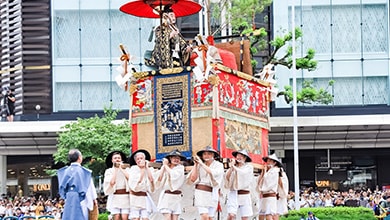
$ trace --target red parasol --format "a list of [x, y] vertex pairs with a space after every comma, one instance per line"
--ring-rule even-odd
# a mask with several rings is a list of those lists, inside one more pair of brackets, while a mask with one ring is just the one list
[[200, 4], [191, 0], [134, 0], [125, 4], [120, 7], [120, 11], [132, 15], [139, 17], [150, 18], [161, 18], [160, 10], [159, 9], [165, 6], [170, 5], [177, 18], [180, 17], [191, 15], [196, 13], [200, 11], [202, 7]]

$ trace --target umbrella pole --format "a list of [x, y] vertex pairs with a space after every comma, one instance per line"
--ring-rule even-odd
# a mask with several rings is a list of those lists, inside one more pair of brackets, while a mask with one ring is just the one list
[[[163, 32], [163, 26], [162, 28], [163, 20], [162, 22], [163, 16], [162, 1], [163, 0], [160, 0], [159, 11], [160, 9], [159, 13], [160, 21], [160, 27], [159, 29], [160, 33], [159, 37], [162, 38]], [[158, 59], [158, 61], [157, 65], [158, 69], [160, 69], [161, 59]], [[160, 49], [159, 53], [161, 56], [162, 50], [160, 46], [158, 49], [159, 51]], [[160, 40], [161, 41], [162, 39], [161, 38]]]

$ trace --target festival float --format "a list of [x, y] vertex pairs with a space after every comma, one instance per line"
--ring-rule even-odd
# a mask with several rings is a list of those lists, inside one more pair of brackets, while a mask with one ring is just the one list
[[[179, 150], [189, 159], [206, 146], [211, 146], [220, 152], [222, 159], [231, 158], [232, 151], [247, 149], [254, 163], [261, 164], [263, 156], [268, 155], [268, 140], [270, 111], [269, 106], [272, 97], [275, 93], [272, 66], [266, 66], [262, 72], [253, 76], [249, 55], [249, 44], [245, 44], [245, 35], [237, 43], [236, 51], [229, 50], [229, 43], [215, 44], [212, 37], [199, 35], [194, 38], [197, 43], [191, 55], [191, 65], [171, 68], [159, 68], [148, 71], [138, 71], [130, 62], [130, 55], [122, 44], [120, 47], [123, 54], [121, 58], [122, 64], [121, 73], [116, 79], [118, 84], [130, 95], [129, 120], [132, 127], [132, 151], [139, 149], [144, 149], [150, 152], [154, 160], [159, 161], [169, 152], [175, 149]], [[169, 5], [178, 17], [185, 16], [197, 13], [201, 10], [202, 6], [191, 0], [147, 0], [136, 0], [125, 4], [120, 8], [122, 12], [139, 17], [158, 18], [162, 19], [162, 13], [157, 10]]]

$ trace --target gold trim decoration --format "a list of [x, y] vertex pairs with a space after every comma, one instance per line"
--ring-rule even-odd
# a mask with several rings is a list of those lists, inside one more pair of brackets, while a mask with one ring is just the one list
[[137, 90], [137, 85], [133, 83], [130, 83], [129, 92], [130, 95], [133, 95]]
[[184, 70], [183, 67], [177, 67], [175, 68], [171, 68], [163, 69], [159, 71], [161, 75], [172, 74], [184, 72], [182, 71]]
[[141, 79], [149, 76], [166, 75], [171, 74], [175, 74], [182, 73], [184, 70], [191, 71], [193, 67], [189, 66], [184, 66], [186, 67], [179, 67], [163, 69], [159, 70], [143, 71], [139, 72], [135, 72], [133, 73], [133, 77], [136, 79]]
[[208, 80], [209, 83], [215, 87], [219, 85], [220, 79], [218, 75], [209, 75]]
[[256, 83], [267, 87], [270, 87], [270, 83], [263, 80], [261, 80], [246, 73], [232, 69], [221, 64], [217, 63], [216, 64], [212, 64], [213, 66], [213, 67], [217, 68], [217, 69], [225, 72], [230, 73], [239, 77]]
[[141, 79], [146, 77], [150, 75], [151, 72], [147, 71], [144, 71], [140, 72], [135, 72], [133, 73], [133, 77], [137, 79]]
[[237, 71], [236, 75], [237, 73], [237, 77], [238, 75], [240, 78], [247, 79], [245, 80], [251, 81], [253, 77], [252, 76], [239, 71]]
[[216, 68], [222, 71], [230, 73], [232, 70], [232, 69], [220, 64], [216, 63], [212, 63], [211, 65], [215, 68]]

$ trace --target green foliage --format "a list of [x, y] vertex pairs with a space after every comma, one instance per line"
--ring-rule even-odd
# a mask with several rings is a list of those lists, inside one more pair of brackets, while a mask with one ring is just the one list
[[307, 218], [307, 212], [312, 211], [315, 215], [315, 216], [321, 220], [344, 220], [348, 219], [359, 220], [377, 220], [373, 213], [372, 209], [363, 207], [334, 207], [328, 208], [320, 207], [318, 208], [303, 208], [299, 210], [293, 210], [289, 211], [288, 215], [280, 217], [281, 220], [299, 220], [303, 217]]
[[105, 108], [103, 117], [96, 116], [85, 119], [78, 118], [77, 122], [73, 122], [65, 125], [62, 129], [63, 131], [59, 132], [57, 151], [53, 156], [55, 161], [56, 162], [68, 163], [67, 158], [69, 150], [74, 148], [79, 149], [82, 153], [86, 163], [85, 166], [92, 170], [94, 175], [102, 175], [105, 169], [105, 157], [111, 152], [115, 150], [121, 150], [126, 154], [130, 154], [131, 133], [131, 129], [127, 121], [124, 120], [120, 123], [114, 123], [115, 120], [119, 111], [115, 109], [114, 111], [110, 105], [110, 108]]
[[57, 170], [51, 169], [46, 169], [45, 172], [47, 174], [50, 176], [54, 176], [57, 175]]
[[[217, 3], [212, 5], [212, 17], [218, 20], [221, 19], [221, 13], [223, 9], [227, 10], [226, 16], [225, 20], [230, 20], [230, 24], [232, 28], [234, 34], [240, 34], [244, 30], [254, 29], [255, 25], [254, 23], [256, 15], [260, 14], [264, 9], [265, 7], [269, 6], [272, 2], [272, 0], [265, 0], [261, 1], [255, 0], [222, 0]], [[220, 24], [220, 26], [224, 26], [227, 24]]]
[[231, 20], [231, 24], [233, 28], [233, 31], [237, 31], [235, 32], [238, 33], [242, 31], [243, 27], [247, 27], [245, 29], [251, 28], [255, 26], [254, 25], [255, 16], [263, 11], [265, 7], [269, 6], [272, 2], [272, 0], [265, 0], [261, 1], [255, 0], [232, 0], [231, 3], [232, 7], [229, 8], [228, 13], [232, 19]]
[[[281, 65], [285, 66], [290, 69], [292, 68], [293, 64], [292, 53], [293, 49], [291, 45], [292, 37], [292, 32], [288, 32], [283, 36], [278, 36], [272, 41], [270, 43], [275, 49], [266, 63], [266, 64], [270, 63], [275, 65]], [[314, 49], [310, 48], [306, 51], [306, 55], [302, 57], [296, 57], [296, 69], [306, 69], [310, 71], [314, 71], [317, 67], [318, 61], [314, 60], [315, 53]], [[295, 40], [297, 40], [303, 36], [303, 33], [301, 29], [297, 27], [295, 30]], [[275, 56], [283, 47], [287, 47], [284, 53], [279, 56]]]
[[105, 212], [107, 213], [103, 213], [99, 214], [98, 219], [99, 220], [107, 220], [109, 215], [109, 213]]
[[[242, 34], [248, 36], [248, 38], [250, 42], [250, 52], [252, 58], [253, 56], [253, 55], [258, 53], [263, 50], [267, 47], [267, 40], [266, 42], [267, 33], [265, 29], [266, 28], [259, 28], [259, 29], [252, 30], [254, 29], [247, 29], [242, 32]], [[251, 63], [254, 70], [257, 65], [259, 63], [254, 59], [253, 58]]]
[[[325, 89], [323, 88], [318, 89], [314, 87], [313, 82], [313, 80], [305, 80], [300, 91], [297, 91], [297, 102], [309, 104], [316, 103], [329, 104], [333, 101], [333, 97], [327, 90], [328, 88]], [[292, 86], [288, 85], [284, 87], [284, 91], [279, 92], [278, 96], [284, 95], [285, 100], [288, 104], [289, 103], [293, 100], [293, 95]], [[330, 80], [328, 83], [328, 87], [333, 86], [334, 82], [334, 80]]]
[[[327, 88], [316, 88], [313, 84], [313, 80], [307, 80], [302, 83], [302, 87], [297, 92], [297, 102], [309, 104], [318, 103], [324, 104], [328, 104], [332, 103], [333, 99], [333, 95], [328, 92], [329, 87], [334, 86], [334, 80], [329, 80]], [[275, 49], [267, 62], [275, 65], [281, 65], [285, 66], [290, 69], [292, 68], [293, 64], [292, 53], [293, 49], [289, 41], [293, 40], [292, 39], [292, 32], [289, 32], [283, 36], [276, 37], [271, 43], [275, 48]], [[314, 71], [317, 67], [318, 61], [314, 60], [315, 54], [314, 49], [309, 48], [306, 52], [305, 56], [296, 58], [296, 69], [304, 69], [310, 71]], [[284, 87], [284, 91], [279, 92], [278, 96], [284, 96], [286, 102], [289, 103], [293, 100], [293, 94], [292, 87], [288, 85]], [[300, 28], [295, 28], [295, 39], [297, 40], [304, 35], [303, 34]], [[287, 47], [284, 54], [278, 57], [276, 55], [283, 47]]]

